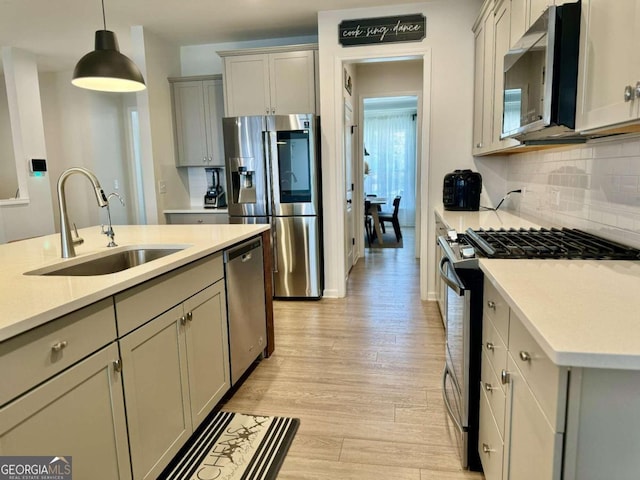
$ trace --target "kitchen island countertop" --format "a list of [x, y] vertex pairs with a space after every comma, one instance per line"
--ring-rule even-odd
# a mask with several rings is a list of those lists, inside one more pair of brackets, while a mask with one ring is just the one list
[[[478, 264], [485, 275], [485, 281], [491, 281], [550, 359], [557, 365], [578, 367], [640, 370], [640, 294], [640, 261], [521, 259], [481, 259]], [[467, 229], [549, 227], [507, 211], [452, 212], [440, 208], [435, 211], [450, 227], [462, 232]]]
[[[90, 227], [78, 230], [85, 243], [76, 247], [76, 258], [61, 259], [60, 235], [56, 234], [0, 245], [0, 261], [2, 265], [2, 274], [0, 278], [0, 342], [54, 319], [213, 253], [249, 238], [269, 229], [269, 225], [154, 225], [132, 226], [113, 226], [116, 235], [115, 240], [119, 247], [107, 248], [108, 239], [100, 231], [100, 227]], [[133, 268], [112, 274], [91, 276], [57, 276], [25, 275], [25, 273], [45, 267], [66, 263], [72, 264], [78, 262], [82, 257], [104, 254], [133, 245], [140, 246], [177, 246], [186, 248], [178, 252]]]

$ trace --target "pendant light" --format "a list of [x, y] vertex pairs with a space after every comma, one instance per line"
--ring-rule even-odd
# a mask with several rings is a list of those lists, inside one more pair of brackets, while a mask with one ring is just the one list
[[95, 32], [95, 50], [82, 57], [75, 67], [72, 80], [72, 84], [81, 88], [99, 91], [114, 92], [134, 92], [144, 90], [146, 86], [141, 72], [132, 60], [120, 53], [118, 43], [114, 32], [106, 30], [106, 24], [104, 0], [102, 0], [102, 8], [104, 29]]

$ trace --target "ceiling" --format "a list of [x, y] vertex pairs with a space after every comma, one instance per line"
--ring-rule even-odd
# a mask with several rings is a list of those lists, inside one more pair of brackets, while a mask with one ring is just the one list
[[[104, 0], [107, 29], [115, 31], [123, 53], [130, 55], [130, 26], [141, 25], [149, 31], [178, 46], [243, 41], [296, 36], [317, 35], [317, 11], [380, 6], [408, 2], [395, 0], [110, 0]], [[18, 47], [36, 54], [40, 71], [57, 71], [71, 69], [80, 57], [93, 49], [94, 31], [103, 28], [100, 0], [0, 0], [0, 46]]]

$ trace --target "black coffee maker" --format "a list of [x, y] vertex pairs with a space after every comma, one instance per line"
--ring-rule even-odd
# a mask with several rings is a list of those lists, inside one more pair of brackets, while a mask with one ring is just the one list
[[220, 180], [220, 168], [207, 168], [206, 170], [208, 182], [207, 192], [205, 193], [204, 200], [204, 208], [219, 208], [227, 206], [226, 200], [226, 196]]

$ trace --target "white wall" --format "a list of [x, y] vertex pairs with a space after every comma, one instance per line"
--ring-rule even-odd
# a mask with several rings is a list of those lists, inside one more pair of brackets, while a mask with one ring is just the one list
[[[170, 88], [168, 77], [180, 76], [179, 48], [140, 26], [132, 27], [132, 42], [134, 46], [133, 59], [142, 71], [148, 89], [136, 94], [140, 118], [141, 150], [144, 174], [145, 201], [147, 224], [165, 223], [163, 210], [173, 208], [177, 205], [189, 205], [188, 175], [186, 169], [175, 167], [175, 160]], [[165, 185], [166, 190], [162, 194], [159, 187], [160, 183]]]
[[7, 95], [6, 94], [6, 85], [4, 79], [4, 74], [0, 70], [0, 199], [14, 198], [18, 187], [12, 136]]
[[[320, 87], [322, 129], [325, 267], [325, 296], [344, 297], [346, 290], [344, 263], [344, 229], [342, 219], [344, 215], [344, 190], [338, 186], [345, 184], [342, 164], [342, 116], [340, 112], [342, 80], [342, 62], [375, 57], [418, 56], [424, 59], [423, 70], [423, 102], [422, 187], [429, 193], [421, 198], [421, 212], [431, 212], [434, 204], [441, 201], [442, 177], [456, 165], [460, 168], [474, 168], [470, 150], [472, 126], [473, 63], [473, 36], [471, 28], [481, 4], [480, 0], [460, 0], [456, 2], [442, 1], [374, 8], [319, 12]], [[422, 13], [427, 17], [426, 38], [421, 42], [343, 48], [338, 42], [338, 25], [343, 19]], [[427, 265], [427, 259], [434, 258], [434, 246], [427, 242], [434, 225], [434, 218], [427, 218], [422, 227], [421, 250], [421, 298], [426, 299], [435, 275], [434, 265]]]
[[512, 195], [505, 206], [552, 225], [578, 228], [640, 249], [640, 138], [634, 137], [621, 140], [601, 141], [580, 146], [511, 155], [507, 162], [508, 189], [526, 188], [525, 196]]
[[181, 75], [184, 76], [222, 74], [223, 70], [222, 58], [216, 53], [219, 51], [253, 48], [312, 43], [317, 43], [317, 36], [300, 36], [298, 37], [289, 37], [250, 41], [184, 46], [180, 47], [181, 71]]
[[0, 204], [0, 241], [8, 241], [53, 233], [54, 229], [49, 173], [41, 177], [30, 176], [28, 172], [28, 158], [47, 158], [35, 55], [19, 49], [3, 47], [3, 60], [12, 129], [12, 135], [21, 195], [26, 199], [11, 205]]
[[[53, 73], [40, 74], [40, 85], [45, 134], [49, 156], [49, 175], [52, 191], [56, 231], [59, 224], [59, 214], [57, 206], [57, 180], [65, 169], [77, 166], [87, 168], [97, 176], [105, 193], [116, 192], [123, 196], [126, 204], [131, 196], [128, 179], [128, 156], [126, 142], [123, 101], [124, 94], [96, 92], [78, 88], [71, 84], [72, 71]], [[99, 207], [92, 188], [87, 179], [75, 174], [67, 179], [65, 191], [69, 218], [78, 228], [107, 223], [107, 211]], [[111, 216], [114, 224], [131, 224], [131, 211], [116, 201], [111, 203]]]

